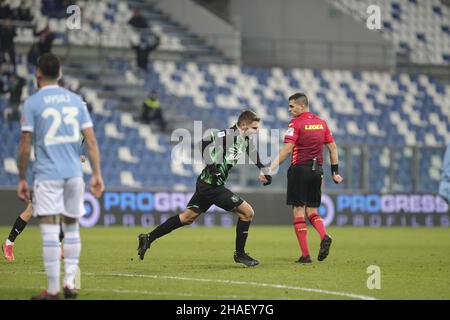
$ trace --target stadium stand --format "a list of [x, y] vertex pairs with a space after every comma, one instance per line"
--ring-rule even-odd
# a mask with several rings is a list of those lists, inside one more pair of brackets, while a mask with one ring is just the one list
[[438, 0], [422, 1], [416, 0], [400, 0], [394, 1], [372, 0], [339, 0], [328, 2], [351, 16], [355, 19], [365, 24], [367, 19], [366, 10], [369, 5], [377, 5], [381, 8], [382, 30], [383, 36], [394, 44], [398, 52], [408, 55], [413, 63], [424, 64], [450, 65], [450, 8], [442, 3]]
[[[159, 133], [151, 127], [135, 120], [136, 111], [121, 109], [121, 104], [138, 105], [149, 90], [157, 90], [170, 120], [201, 120], [215, 129], [233, 124], [242, 106], [248, 106], [262, 116], [264, 127], [284, 130], [289, 119], [286, 109], [286, 97], [293, 92], [303, 90], [310, 96], [312, 110], [326, 119], [340, 145], [351, 144], [372, 146], [367, 160], [370, 168], [368, 190], [374, 192], [392, 189], [399, 191], [410, 191], [414, 184], [411, 173], [417, 164], [420, 175], [418, 189], [423, 191], [437, 188], [442, 150], [434, 147], [450, 140], [450, 109], [444, 105], [450, 100], [450, 88], [439, 83], [427, 76], [416, 76], [375, 72], [356, 72], [333, 70], [254, 68], [223, 64], [200, 64], [192, 62], [157, 61], [152, 64], [144, 81], [135, 77], [128, 61], [112, 61], [106, 74], [97, 71], [94, 65], [66, 64], [65, 69], [65, 81], [69, 87], [77, 88], [82, 84], [82, 93], [93, 106], [92, 116], [95, 123], [101, 151], [106, 183], [110, 186], [151, 187], [186, 189], [192, 184], [201, 167], [188, 164], [175, 164], [171, 159], [170, 137]], [[0, 172], [0, 185], [13, 185], [18, 177], [14, 162], [19, 134], [19, 125], [2, 119], [2, 134], [7, 137], [1, 155], [4, 162]], [[345, 162], [355, 177], [362, 175], [362, 164], [365, 160], [362, 149], [354, 148], [348, 151], [351, 160]], [[418, 155], [410, 148], [400, 148], [391, 154], [387, 146], [420, 146], [424, 147]], [[31, 70], [22, 64], [18, 68], [25, 72], [29, 83], [28, 93], [33, 91]], [[347, 184], [336, 188], [363, 188], [360, 179], [355, 178]], [[397, 165], [395, 181], [388, 180], [392, 161]], [[159, 167], [147, 166], [151, 162], [159, 163]]]
[[[34, 30], [40, 31], [48, 24], [55, 36], [54, 45], [88, 46], [93, 47], [129, 48], [139, 43], [140, 34], [151, 33], [160, 37], [160, 44], [156, 50], [161, 54], [177, 53], [183, 58], [197, 61], [210, 62], [222, 62], [227, 61], [217, 49], [209, 46], [199, 37], [189, 32], [186, 28], [171, 20], [169, 16], [156, 8], [151, 4], [141, 0], [127, 1], [102, 0], [98, 1], [72, 1], [80, 7], [83, 14], [83, 22], [80, 30], [68, 31], [66, 20], [52, 16], [48, 16], [42, 6], [42, 1], [33, 1], [31, 5], [35, 14], [34, 23], [26, 23], [17, 29], [18, 36], [16, 38], [16, 43], [29, 44], [34, 43]], [[139, 11], [142, 17], [148, 21], [149, 28], [137, 29], [128, 24], [135, 10]]]
[[[160, 52], [182, 52], [180, 61], [155, 60], [150, 66], [146, 74], [136, 72], [129, 60], [105, 58], [101, 63], [74, 59], [66, 60], [63, 67], [65, 84], [70, 88], [79, 91], [93, 107], [92, 115], [99, 141], [106, 184], [110, 187], [155, 188], [186, 190], [190, 188], [203, 166], [174, 162], [171, 158], [184, 159], [187, 155], [175, 150], [169, 136], [158, 132], [153, 126], [145, 125], [136, 120], [137, 110], [149, 91], [156, 91], [171, 129], [189, 127], [193, 120], [202, 120], [205, 127], [222, 128], [233, 124], [242, 107], [253, 108], [263, 119], [263, 127], [283, 130], [290, 118], [286, 109], [286, 98], [294, 92], [303, 91], [309, 96], [312, 110], [327, 121], [341, 149], [341, 170], [349, 174], [344, 184], [336, 186], [328, 181], [327, 186], [334, 189], [363, 190], [370, 192], [405, 192], [438, 190], [443, 149], [438, 147], [450, 141], [450, 88], [429, 76], [370, 71], [260, 68], [227, 64], [218, 51], [205, 45], [200, 39], [170, 19], [168, 15], [142, 0], [127, 1], [101, 0], [95, 2], [77, 1], [84, 13], [83, 32], [74, 33], [66, 30], [65, 21], [44, 15], [48, 10], [33, 10], [38, 25], [47, 22], [57, 34], [55, 45], [62, 44], [124, 48], [128, 50], [140, 35], [127, 24], [133, 11], [138, 9], [149, 22], [151, 30], [162, 38]], [[400, 50], [408, 49], [412, 54], [411, 59], [417, 62], [447, 63], [445, 56], [448, 51], [448, 8], [436, 2], [404, 1], [372, 1], [391, 14], [383, 17], [384, 29], [383, 34], [393, 40]], [[1, 133], [5, 139], [0, 150], [0, 186], [14, 186], [17, 181], [17, 168], [15, 164], [19, 134], [19, 124], [0, 117]], [[23, 98], [34, 92], [33, 67], [26, 64], [24, 55], [17, 55], [17, 73], [28, 81]], [[367, 1], [339, 0], [336, 5], [351, 14], [367, 5]], [[18, 43], [30, 43], [34, 41], [33, 32], [29, 25], [18, 28]], [[246, 187], [256, 186], [257, 182], [250, 179], [256, 170], [247, 172]], [[3, 113], [7, 105], [7, 97], [0, 95], [0, 109]], [[275, 178], [274, 185], [282, 188], [285, 182]], [[90, 169], [88, 163], [84, 168], [89, 180]], [[238, 183], [238, 176], [232, 176], [229, 182]], [[33, 5], [40, 6], [42, 1], [32, 1]], [[428, 55], [430, 48], [437, 55]], [[287, 167], [287, 163], [282, 168], [282, 175]], [[159, 166], [148, 166], [156, 162]]]

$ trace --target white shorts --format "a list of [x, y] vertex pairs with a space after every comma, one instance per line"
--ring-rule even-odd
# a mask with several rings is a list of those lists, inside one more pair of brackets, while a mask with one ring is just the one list
[[33, 189], [33, 217], [42, 216], [57, 215], [61, 214], [73, 218], [79, 218], [85, 214], [84, 205], [84, 193], [85, 185], [83, 179], [80, 177], [71, 178], [62, 180], [53, 180], [35, 181]]

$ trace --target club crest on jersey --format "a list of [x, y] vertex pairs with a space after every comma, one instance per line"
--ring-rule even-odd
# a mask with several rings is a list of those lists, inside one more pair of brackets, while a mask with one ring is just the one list
[[308, 125], [305, 125], [305, 130], [322, 130], [324, 129], [322, 124], [312, 124]]
[[290, 127], [292, 128], [288, 128], [285, 134], [287, 136], [293, 136], [294, 134], [294, 128]]

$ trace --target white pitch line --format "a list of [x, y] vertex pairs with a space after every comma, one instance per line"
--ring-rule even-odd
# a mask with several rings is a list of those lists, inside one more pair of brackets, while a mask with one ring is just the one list
[[[133, 294], [135, 293], [140, 294], [152, 295], [163, 296], [168, 296], [191, 297], [196, 297], [215, 298], [232, 299], [236, 299], [240, 297], [233, 295], [223, 296], [219, 296], [213, 295], [215, 296], [200, 294], [195, 294], [171, 292], [156, 292], [140, 290], [133, 290], [111, 289], [92, 289], [82, 288], [81, 291], [92, 292], [123, 293], [128, 294], [126, 293]], [[36, 289], [37, 290], [42, 289], [42, 287], [28, 287], [6, 286], [0, 285], [0, 288], [7, 289], [28, 289], [32, 290]]]
[[319, 293], [322, 294], [340, 296], [358, 299], [363, 300], [376, 300], [376, 298], [374, 297], [350, 293], [333, 291], [318, 289], [292, 286], [277, 284], [271, 284], [255, 282], [238, 281], [232, 280], [210, 279], [195, 278], [172, 276], [147, 275], [137, 274], [123, 274], [119, 273], [105, 274], [100, 275], [92, 273], [83, 273], [84, 275], [101, 276], [107, 276], [130, 277], [147, 278], [156, 279], [179, 280], [183, 281], [206, 282], [219, 283], [237, 285], [242, 285], [262, 287], [266, 287], [280, 289], [286, 289], [299, 291]]
[[155, 292], [139, 290], [134, 290], [112, 289], [84, 289], [82, 288], [81, 290], [96, 292], [104, 292], [125, 293], [130, 293], [130, 294], [134, 293], [151, 295], [168, 296], [190, 297], [196, 297], [213, 298], [217, 298], [217, 297], [225, 299], [236, 299], [239, 297], [234, 295], [222, 296], [214, 296], [202, 294], [177, 293], [169, 292]]
[[[140, 274], [124, 274], [120, 273], [100, 274], [85, 272], [83, 272], [82, 275], [89, 276], [107, 276], [130, 277], [143, 278], [156, 279], [179, 280], [183, 281], [204, 282], [221, 283], [225, 284], [238, 285], [245, 285], [261, 287], [266, 287], [280, 289], [284, 289], [308, 292], [311, 292], [329, 295], [339, 296], [346, 297], [363, 300], [376, 300], [376, 298], [374, 297], [350, 293], [333, 291], [311, 288], [298, 287], [278, 284], [271, 284], [255, 282], [251, 282], [231, 280], [211, 279], [194, 278], [173, 276], [146, 275]], [[43, 272], [30, 272], [35, 273], [43, 274]], [[0, 273], [9, 273], [1, 271]]]

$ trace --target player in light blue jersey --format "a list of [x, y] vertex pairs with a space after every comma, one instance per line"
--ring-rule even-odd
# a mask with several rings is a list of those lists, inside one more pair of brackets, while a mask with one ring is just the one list
[[[5, 241], [2, 245], [2, 249], [4, 258], [8, 261], [15, 261], [14, 252], [14, 246], [16, 238], [20, 235], [31, 219], [33, 215], [32, 197], [29, 198], [28, 204], [25, 210], [18, 216], [13, 225], [7, 239]], [[61, 227], [59, 238], [60, 244], [64, 238], [64, 234]], [[80, 154], [80, 160], [83, 164], [85, 161], [85, 156]], [[61, 247], [61, 258], [64, 259], [64, 254], [63, 247]], [[84, 138], [83, 136], [79, 144], [84, 145]]]
[[43, 241], [43, 258], [48, 281], [48, 288], [32, 299], [60, 299], [60, 270], [59, 219], [62, 214], [62, 225], [65, 236], [64, 247], [65, 256], [64, 285], [64, 298], [76, 298], [75, 281], [81, 248], [78, 219], [84, 214], [83, 201], [84, 187], [81, 164], [79, 159], [80, 151], [80, 130], [83, 133], [93, 172], [90, 189], [94, 196], [100, 197], [104, 189], [104, 185], [100, 168], [100, 157], [91, 119], [85, 106], [79, 96], [57, 85], [60, 74], [60, 61], [55, 55], [48, 53], [39, 58], [35, 74], [39, 91], [25, 101], [21, 122], [22, 132], [19, 148], [19, 179], [17, 190], [19, 198], [26, 202], [30, 195], [30, 191], [25, 178], [32, 142], [34, 146], [36, 160], [33, 166], [34, 183], [33, 192], [33, 215], [38, 217]]
[[447, 146], [444, 156], [443, 163], [442, 172], [442, 176], [441, 181], [439, 185], [439, 195], [448, 202], [450, 203], [450, 142]]

